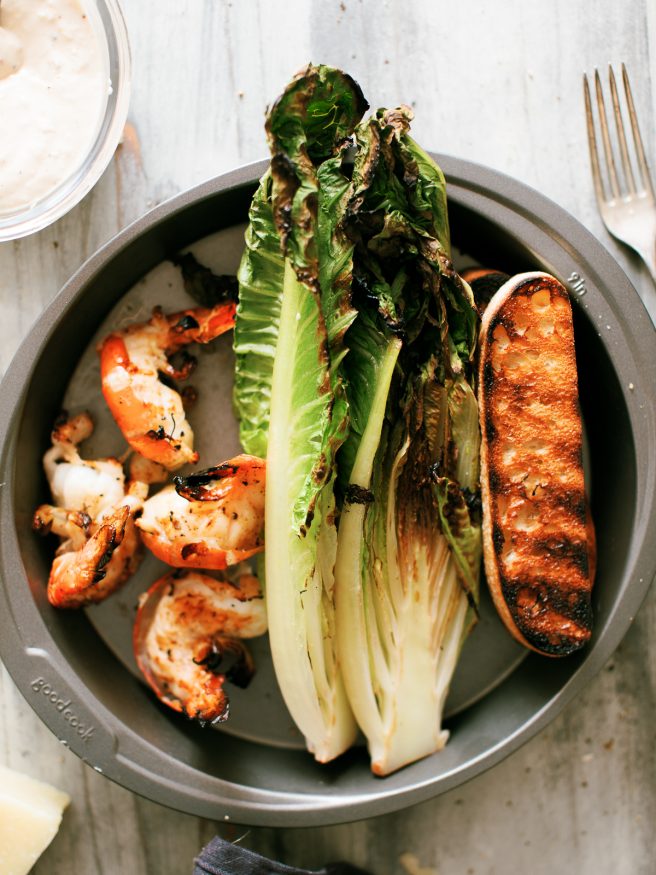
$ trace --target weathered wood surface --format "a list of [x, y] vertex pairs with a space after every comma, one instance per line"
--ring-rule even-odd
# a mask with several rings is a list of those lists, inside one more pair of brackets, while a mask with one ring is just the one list
[[[291, 74], [310, 59], [345, 67], [357, 78], [374, 106], [410, 102], [416, 110], [415, 135], [427, 147], [484, 163], [525, 181], [567, 208], [605, 242], [653, 305], [655, 292], [638, 260], [607, 238], [596, 210], [588, 164], [581, 86], [581, 71], [624, 61], [628, 64], [647, 147], [655, 163], [656, 6], [649, 0], [550, 0], [541, 4], [510, 0], [503, 3], [382, 0], [123, 0], [135, 62], [130, 134], [92, 195], [56, 225], [28, 239], [0, 246], [0, 368], [5, 369], [30, 325], [68, 277], [98, 246], [151, 206], [194, 183], [265, 154], [261, 115]], [[0, 682], [0, 761], [66, 788], [73, 800], [59, 835], [33, 871], [58, 875], [73, 873], [178, 875], [191, 870], [193, 856], [217, 831], [294, 865], [317, 866], [329, 859], [345, 858], [380, 875], [421, 871], [423, 875], [498, 875], [517, 872], [644, 873], [656, 872], [656, 640], [656, 597], [652, 591], [621, 647], [586, 691], [540, 735], [492, 771], [435, 800], [400, 814], [350, 825], [304, 831], [230, 828], [165, 809], [110, 783], [64, 749], [29, 709], [4, 670]]]

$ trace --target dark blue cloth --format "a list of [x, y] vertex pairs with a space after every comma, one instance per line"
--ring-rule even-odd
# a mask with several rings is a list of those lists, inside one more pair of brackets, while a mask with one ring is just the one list
[[309, 870], [292, 867], [279, 862], [275, 862], [239, 845], [234, 845], [216, 836], [201, 852], [195, 861], [194, 875], [369, 875], [371, 874], [345, 863], [332, 863], [319, 870]]

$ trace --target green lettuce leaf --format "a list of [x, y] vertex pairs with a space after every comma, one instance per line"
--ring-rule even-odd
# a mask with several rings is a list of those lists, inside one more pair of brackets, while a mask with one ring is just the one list
[[334, 501], [331, 480], [313, 491], [312, 504], [307, 503], [308, 480], [324, 450], [324, 436], [330, 424], [324, 397], [318, 390], [327, 377], [325, 362], [317, 350], [317, 333], [320, 322], [317, 300], [297, 278], [287, 261], [278, 342], [274, 367], [268, 445], [265, 519], [267, 603], [270, 643], [278, 682], [289, 711], [305, 737], [309, 748], [319, 761], [331, 760], [354, 742], [356, 728], [338, 669], [334, 644], [333, 570], [336, 545]]
[[249, 223], [245, 237], [245, 249], [238, 272], [239, 298], [236, 315], [233, 345], [236, 357], [234, 390], [233, 397], [240, 428], [240, 441], [246, 453], [266, 457], [274, 356], [277, 344], [284, 271], [284, 258], [280, 248], [280, 241], [273, 220], [271, 201], [271, 178], [268, 171], [262, 179], [252, 201], [249, 213]]
[[331, 760], [354, 742], [356, 730], [336, 658], [334, 611], [334, 569], [337, 539], [334, 488], [334, 456], [347, 435], [348, 407], [339, 367], [344, 353], [343, 339], [355, 314], [349, 301], [353, 245], [335, 221], [348, 199], [348, 180], [341, 171], [342, 152], [365, 107], [354, 80], [326, 67], [310, 67], [290, 84], [269, 114], [266, 127], [272, 155], [271, 171], [273, 216], [285, 258], [282, 304], [273, 372], [267, 455], [267, 483], [265, 518], [267, 605], [272, 656], [283, 698], [315, 757], [321, 761]]

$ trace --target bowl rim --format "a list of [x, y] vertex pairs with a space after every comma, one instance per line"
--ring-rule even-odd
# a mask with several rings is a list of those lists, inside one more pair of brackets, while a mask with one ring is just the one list
[[110, 89], [104, 116], [96, 136], [81, 165], [42, 198], [27, 209], [4, 215], [0, 214], [0, 243], [22, 238], [44, 229], [64, 216], [80, 202], [96, 184], [109, 165], [122, 137], [129, 110], [131, 87], [132, 63], [128, 30], [119, 0], [88, 0], [96, 7], [106, 42], [110, 66], [116, 62], [116, 79], [110, 75]]
[[[626, 584], [607, 623], [566, 682], [525, 724], [483, 753], [441, 775], [400, 786], [379, 781], [377, 794], [344, 795], [273, 791], [228, 782], [199, 771], [145, 742], [93, 695], [67, 663], [53, 666], [49, 654], [55, 645], [30, 596], [31, 605], [8, 585], [13, 575], [24, 578], [13, 510], [13, 453], [24, 400], [35, 366], [48, 340], [77, 298], [85, 293], [113, 258], [143, 233], [198, 202], [257, 181], [268, 166], [268, 161], [255, 162], [210, 179], [160, 204], [111, 239], [80, 267], [40, 316], [17, 351], [0, 387], [0, 475], [7, 488], [0, 490], [0, 622], [0, 656], [26, 700], [53, 732], [61, 732], [62, 723], [57, 696], [72, 698], [79, 706], [79, 724], [92, 720], [95, 734], [91, 744], [78, 732], [69, 732], [66, 742], [78, 756], [130, 790], [187, 813], [262, 826], [303, 826], [338, 823], [390, 812], [425, 800], [455, 787], [495, 765], [543, 729], [597, 673], [625, 635], [656, 574], [656, 540], [650, 542], [647, 534], [656, 530], [656, 386], [652, 366], [656, 358], [656, 331], [627, 275], [599, 241], [565, 210], [524, 184], [487, 167], [453, 157], [435, 155], [446, 177], [449, 200], [507, 227], [527, 222], [542, 232], [539, 259], [547, 264], [571, 261], [573, 268], [584, 266], [589, 291], [595, 290], [605, 319], [611, 320], [622, 343], [604, 346], [620, 378], [638, 454], [644, 456], [637, 485], [635, 525], [623, 580]], [[636, 374], [634, 391], [626, 393], [625, 375]], [[56, 687], [48, 681], [35, 689], [35, 683], [43, 676], [56, 679]], [[29, 630], [22, 622], [26, 609], [33, 620]], [[580, 289], [572, 294], [583, 305]]]

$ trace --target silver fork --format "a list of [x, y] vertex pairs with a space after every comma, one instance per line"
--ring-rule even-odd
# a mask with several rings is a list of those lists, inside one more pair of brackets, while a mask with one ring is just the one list
[[[621, 182], [618, 174], [614, 152], [610, 136], [600, 76], [596, 69], [594, 75], [598, 117], [607, 173], [603, 175], [599, 158], [588, 78], [584, 73], [584, 93], [592, 173], [599, 210], [607, 230], [615, 237], [635, 250], [646, 264], [656, 284], [656, 198], [641, 136], [627, 72], [623, 63], [621, 70], [634, 147], [633, 164], [630, 157], [614, 72], [609, 64], [609, 82], [622, 170]], [[639, 184], [634, 173], [634, 165], [639, 172]]]

